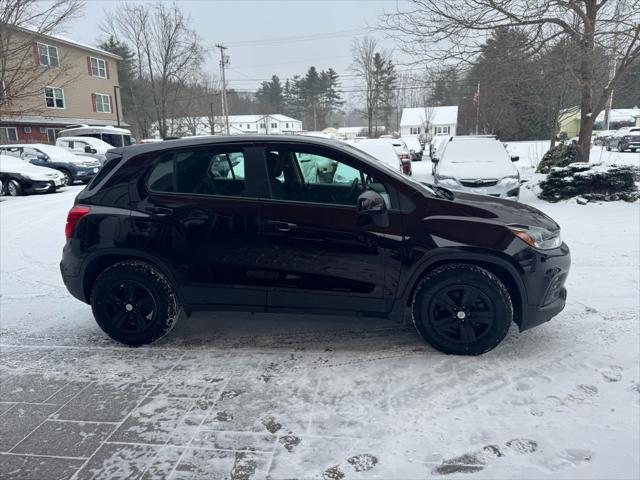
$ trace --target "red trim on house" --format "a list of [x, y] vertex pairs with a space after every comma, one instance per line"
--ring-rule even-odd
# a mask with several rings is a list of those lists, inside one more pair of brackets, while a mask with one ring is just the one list
[[93, 112], [97, 112], [96, 103], [96, 94], [94, 93], [92, 93], [91, 96]]
[[92, 76], [91, 61], [91, 57], [89, 56], [87, 56], [87, 63], [88, 73], [91, 77]]
[[109, 79], [110, 77], [109, 66], [109, 62], [106, 60], [104, 60], [105, 62], [106, 78]]
[[109, 95], [110, 111], [111, 112], [113, 112], [113, 100], [111, 95]]

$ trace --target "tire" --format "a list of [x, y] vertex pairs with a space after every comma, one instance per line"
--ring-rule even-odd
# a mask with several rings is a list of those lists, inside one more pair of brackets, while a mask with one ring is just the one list
[[629, 150], [633, 153], [635, 153], [637, 149], [636, 148], [632, 148]]
[[612, 149], [610, 144], [608, 143], [606, 147], [607, 152], [608, 151], [611, 151]]
[[153, 265], [140, 261], [124, 261], [105, 269], [96, 279], [91, 292], [90, 301], [94, 317], [101, 329], [113, 339], [121, 343], [132, 346], [138, 346], [155, 342], [167, 334], [174, 326], [179, 315], [180, 307], [175, 290], [165, 275]]
[[[420, 336], [428, 343], [439, 351], [449, 354], [464, 355], [479, 355], [493, 349], [505, 338], [513, 319], [513, 307], [509, 293], [503, 283], [489, 271], [476, 265], [459, 263], [441, 266], [430, 272], [422, 279], [415, 292], [412, 307], [413, 323]], [[466, 301], [463, 296], [465, 292], [469, 292]]]
[[24, 190], [22, 186], [17, 180], [13, 179], [6, 181], [6, 193], [7, 195], [15, 197], [16, 196], [20, 196], [24, 195]]
[[73, 185], [74, 180], [69, 171], [63, 169], [58, 171], [63, 174], [64, 178], [65, 177], [63, 181], [64, 182], [63, 186], [69, 186]]
[[619, 152], [623, 152], [625, 150], [622, 147], [621, 143], [619, 143], [617, 148]]

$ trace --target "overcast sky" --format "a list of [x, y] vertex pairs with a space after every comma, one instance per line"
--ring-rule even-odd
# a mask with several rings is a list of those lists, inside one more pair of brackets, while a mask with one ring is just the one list
[[[351, 47], [354, 38], [368, 33], [367, 26], [375, 26], [381, 14], [395, 10], [398, 5], [402, 7], [406, 2], [399, 0], [247, 0], [217, 1], [208, 0], [190, 1], [183, 0], [177, 3], [191, 16], [194, 27], [210, 51], [207, 61], [207, 68], [218, 74], [219, 53], [213, 44], [222, 42], [229, 47], [230, 65], [227, 76], [229, 86], [241, 90], [254, 90], [259, 84], [261, 79], [266, 79], [276, 72], [283, 79], [298, 74], [303, 74], [309, 66], [313, 65], [320, 70], [332, 67], [341, 75], [343, 88], [347, 89], [355, 83], [348, 69], [351, 62]], [[90, 0], [86, 2], [85, 14], [67, 29], [66, 35], [79, 41], [94, 44], [102, 37], [98, 28], [105, 10], [117, 9], [119, 1]], [[393, 42], [385, 39], [382, 33], [374, 31], [373, 35], [388, 49], [393, 49]]]

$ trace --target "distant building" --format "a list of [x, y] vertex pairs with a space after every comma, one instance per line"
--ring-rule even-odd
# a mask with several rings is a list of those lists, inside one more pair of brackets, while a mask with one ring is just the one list
[[[580, 110], [577, 106], [560, 111], [558, 118], [559, 134], [566, 134], [567, 138], [572, 138], [578, 136], [581, 122], [580, 117]], [[640, 116], [640, 108], [636, 107], [633, 108], [611, 109], [609, 117], [609, 129], [612, 130], [627, 126], [633, 126], [637, 116]], [[596, 118], [594, 125], [594, 131], [606, 130], [603, 124], [605, 113], [603, 110]]]
[[458, 106], [439, 106], [437, 107], [429, 107], [407, 108], [403, 108], [400, 124], [400, 132], [401, 136], [409, 136], [413, 135], [422, 136], [429, 139], [438, 134], [448, 134], [452, 136], [456, 135], [458, 111]]
[[[25, 28], [9, 27], [10, 31], [7, 39], [14, 53], [8, 58], [7, 77], [0, 87], [0, 100], [2, 113], [0, 117], [0, 143], [17, 142], [32, 142], [55, 143], [57, 132], [70, 125], [81, 124], [104, 126], [117, 124], [116, 108], [119, 98], [115, 98], [115, 88], [118, 84], [117, 64], [121, 57], [92, 46], [79, 43], [59, 36], [43, 35]], [[13, 70], [21, 79], [20, 90], [7, 79]], [[24, 84], [28, 84], [29, 94], [25, 94]]]
[[[229, 115], [229, 133], [233, 135], [238, 134], [296, 134], [302, 132], [302, 121], [280, 114], [267, 114], [265, 115]], [[168, 136], [189, 136], [208, 135], [212, 134], [209, 117], [180, 117], [167, 120], [168, 130]], [[213, 119], [215, 135], [226, 134], [225, 116], [217, 116]], [[160, 137], [156, 125], [155, 137]]]
[[[229, 116], [229, 124], [243, 133], [252, 134], [293, 134], [301, 132], [303, 130], [301, 121], [281, 114], [267, 114], [265, 115], [235, 115]], [[220, 117], [216, 122], [216, 126], [224, 125], [224, 117]]]
[[353, 127], [342, 127], [338, 128], [337, 137], [344, 140], [351, 140], [357, 137], [362, 136], [367, 136], [368, 128], [367, 126], [355, 126]]

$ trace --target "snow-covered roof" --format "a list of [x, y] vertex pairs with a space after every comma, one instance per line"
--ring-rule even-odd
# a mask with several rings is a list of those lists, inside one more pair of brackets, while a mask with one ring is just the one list
[[25, 33], [36, 36], [50, 39], [69, 45], [86, 50], [88, 50], [98, 54], [118, 60], [122, 60], [122, 57], [94, 46], [73, 40], [57, 34], [46, 33], [41, 33], [35, 28], [24, 26], [15, 26], [16, 29]]
[[[633, 121], [635, 117], [640, 116], [640, 107], [636, 107], [630, 108], [611, 109], [609, 118], [610, 122], [618, 122]], [[576, 106], [561, 110], [560, 112], [560, 116], [576, 114], [580, 114], [580, 108]], [[604, 121], [605, 112], [603, 109], [596, 118], [595, 123]]]
[[[114, 126], [117, 122], [114, 120], [68, 117], [60, 117], [33, 115], [25, 115], [21, 116], [0, 116], [0, 122], [4, 124], [28, 124], [59, 125], [63, 125], [67, 126], [76, 125], [109, 126]], [[127, 127], [130, 125], [122, 120], [121, 119], [120, 126]]]
[[351, 133], [356, 133], [356, 134], [368, 129], [368, 127], [366, 126], [357, 126], [353, 127], [342, 127], [338, 128], [338, 133], [342, 133], [346, 134]]
[[229, 123], [256, 123], [261, 120], [267, 117], [274, 120], [282, 122], [299, 122], [301, 121], [288, 116], [280, 114], [262, 114], [258, 115], [229, 115]]
[[440, 106], [436, 107], [429, 107], [407, 108], [403, 108], [400, 124], [401, 127], [420, 126], [425, 124], [427, 120], [433, 125], [450, 125], [457, 124], [458, 110], [458, 106]]

